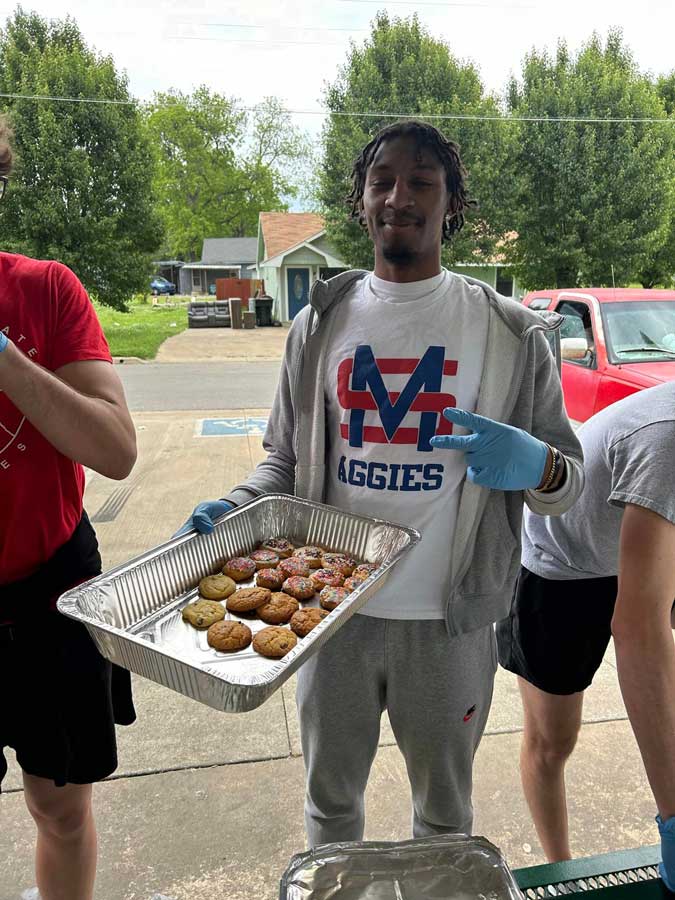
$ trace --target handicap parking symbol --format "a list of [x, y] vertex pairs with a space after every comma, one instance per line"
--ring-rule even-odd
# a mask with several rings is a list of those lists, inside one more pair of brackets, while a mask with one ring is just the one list
[[203, 437], [244, 436], [250, 435], [263, 437], [267, 424], [267, 417], [232, 417], [228, 418], [210, 418], [197, 421], [196, 436]]

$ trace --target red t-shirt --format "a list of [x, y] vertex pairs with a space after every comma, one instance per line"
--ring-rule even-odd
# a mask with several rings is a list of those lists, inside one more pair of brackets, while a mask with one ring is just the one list
[[[71, 536], [81, 517], [84, 486], [84, 468], [56, 451], [0, 389], [0, 585], [21, 579], [31, 574], [52, 556]], [[72, 362], [87, 360], [111, 360], [110, 352], [93, 307], [84, 288], [72, 271], [58, 262], [33, 260], [19, 255], [0, 253], [0, 330], [35, 363], [53, 372]]]

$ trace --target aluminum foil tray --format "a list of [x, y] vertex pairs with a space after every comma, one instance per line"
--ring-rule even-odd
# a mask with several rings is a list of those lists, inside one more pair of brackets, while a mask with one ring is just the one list
[[280, 900], [523, 900], [517, 884], [498, 848], [482, 837], [459, 835], [442, 835], [398, 843], [366, 842], [327, 844], [293, 857], [281, 881]]
[[[85, 624], [102, 654], [112, 662], [214, 708], [228, 712], [246, 712], [259, 706], [341, 627], [383, 585], [397, 561], [420, 540], [417, 530], [376, 519], [354, 515], [334, 508], [282, 494], [266, 494], [222, 516], [209, 536], [194, 531], [176, 538], [63, 594], [57, 603], [60, 612]], [[268, 660], [250, 648], [233, 654], [221, 654], [208, 646], [205, 631], [198, 631], [181, 619], [182, 608], [196, 598], [199, 579], [218, 570], [228, 558], [250, 554], [264, 539], [286, 536], [298, 545], [319, 545], [362, 561], [378, 563], [380, 567], [281, 660]], [[261, 620], [242, 619], [254, 632], [266, 626]], [[253, 585], [253, 579], [238, 586]], [[304, 605], [319, 605], [317, 599]], [[228, 612], [225, 618], [237, 618]]]

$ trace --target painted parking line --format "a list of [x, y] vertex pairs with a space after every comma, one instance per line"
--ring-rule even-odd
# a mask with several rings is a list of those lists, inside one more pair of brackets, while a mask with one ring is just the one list
[[267, 417], [234, 417], [230, 418], [211, 418], [196, 420], [195, 437], [208, 437], [245, 436], [249, 435], [258, 436], [263, 436], [267, 425]]

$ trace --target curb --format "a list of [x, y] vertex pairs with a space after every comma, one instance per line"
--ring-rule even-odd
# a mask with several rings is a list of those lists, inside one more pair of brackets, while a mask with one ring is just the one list
[[145, 364], [147, 360], [144, 360], [138, 357], [131, 356], [129, 357], [113, 357], [113, 364], [116, 365], [126, 364], [128, 365]]

